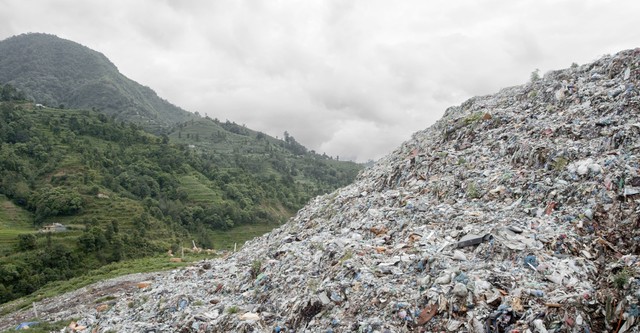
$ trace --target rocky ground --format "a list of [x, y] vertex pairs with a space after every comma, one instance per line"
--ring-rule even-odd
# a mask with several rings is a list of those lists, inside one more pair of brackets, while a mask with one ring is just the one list
[[114, 294], [112, 302], [89, 304], [43, 315], [44, 319], [79, 318], [78, 324], [94, 332], [546, 332], [638, 332], [640, 287], [639, 273], [640, 201], [640, 48], [605, 57], [588, 64], [548, 73], [538, 81], [505, 89], [493, 95], [472, 98], [461, 105], [448, 109], [442, 119], [360, 174], [354, 184], [313, 200], [285, 225], [264, 236], [251, 240], [237, 253], [180, 270], [155, 274], [144, 288], [133, 287]]

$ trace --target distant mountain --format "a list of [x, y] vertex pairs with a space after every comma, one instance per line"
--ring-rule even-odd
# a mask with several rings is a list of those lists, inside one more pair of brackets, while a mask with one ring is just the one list
[[161, 98], [149, 87], [143, 86], [121, 74], [113, 63], [102, 54], [77, 43], [48, 34], [38, 33], [28, 33], [8, 38], [0, 42], [0, 83], [4, 84], [8, 83], [25, 93], [27, 97], [37, 103], [53, 107], [66, 107], [84, 109], [95, 109], [112, 116], [117, 120], [137, 123], [148, 129], [154, 130], [191, 119], [195, 116]]

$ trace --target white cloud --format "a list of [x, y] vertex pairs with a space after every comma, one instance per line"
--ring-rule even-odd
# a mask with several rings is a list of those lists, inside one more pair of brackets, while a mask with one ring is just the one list
[[275, 136], [287, 131], [310, 149], [361, 161], [378, 158], [390, 152], [414, 132], [427, 127], [442, 115], [446, 107], [457, 104], [474, 95], [492, 93], [505, 86], [524, 83], [535, 68], [546, 71], [592, 60], [603, 54], [637, 46], [640, 36], [633, 13], [640, 12], [640, 3], [633, 1], [528, 0], [524, 1], [404, 1], [391, 3], [379, 0], [243, 1], [232, 0], [198, 1], [106, 1], [88, 0], [44, 1], [2, 0], [0, 39], [24, 32], [47, 32], [78, 42], [103, 53], [127, 76], [156, 90], [159, 95], [184, 108], [224, 120], [228, 119]]

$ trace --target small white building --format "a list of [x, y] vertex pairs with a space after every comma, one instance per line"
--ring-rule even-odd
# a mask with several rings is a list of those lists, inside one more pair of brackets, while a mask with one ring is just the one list
[[54, 224], [45, 225], [41, 230], [40, 228], [40, 232], [44, 233], [51, 232], [62, 232], [67, 231], [67, 227], [64, 225], [60, 223], [52, 223]]

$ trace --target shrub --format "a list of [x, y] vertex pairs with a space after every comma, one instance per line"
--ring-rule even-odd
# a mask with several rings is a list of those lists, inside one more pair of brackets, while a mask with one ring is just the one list
[[252, 263], [251, 267], [250, 272], [252, 279], [254, 279], [258, 276], [260, 272], [262, 267], [261, 268], [262, 262], [259, 260], [254, 260]]

